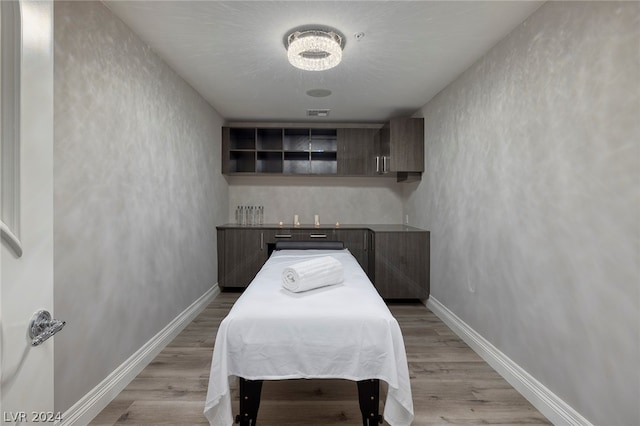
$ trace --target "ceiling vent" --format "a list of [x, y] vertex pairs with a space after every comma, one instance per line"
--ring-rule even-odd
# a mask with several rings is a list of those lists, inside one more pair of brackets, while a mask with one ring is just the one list
[[312, 117], [325, 117], [329, 116], [330, 110], [328, 109], [308, 109], [307, 112], [307, 116]]

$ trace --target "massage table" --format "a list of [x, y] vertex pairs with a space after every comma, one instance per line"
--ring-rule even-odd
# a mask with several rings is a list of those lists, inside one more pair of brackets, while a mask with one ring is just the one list
[[[234, 421], [231, 402], [230, 377], [239, 378], [240, 413], [234, 420], [242, 426], [255, 426], [263, 380], [308, 379], [330, 378], [357, 381], [360, 407], [364, 426], [371, 426], [383, 421], [379, 411], [379, 379], [388, 384], [383, 418], [392, 426], [409, 426], [413, 419], [413, 407], [406, 355], [400, 327], [364, 272], [350, 252], [334, 242], [315, 242], [310, 250], [307, 242], [289, 242], [288, 246], [281, 242], [221, 323], [216, 337], [204, 414], [212, 426], [231, 426]], [[344, 269], [344, 283], [293, 294], [282, 287], [282, 272], [284, 268], [305, 260], [328, 255], [340, 261]]]

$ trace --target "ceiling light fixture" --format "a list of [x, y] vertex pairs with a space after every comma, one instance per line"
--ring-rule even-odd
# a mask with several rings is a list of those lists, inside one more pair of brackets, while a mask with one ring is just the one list
[[295, 67], [303, 70], [314, 71], [320, 71], [332, 68], [339, 64], [342, 58], [342, 49], [344, 45], [344, 37], [333, 31], [315, 30], [297, 30], [291, 33], [287, 38], [288, 61]]

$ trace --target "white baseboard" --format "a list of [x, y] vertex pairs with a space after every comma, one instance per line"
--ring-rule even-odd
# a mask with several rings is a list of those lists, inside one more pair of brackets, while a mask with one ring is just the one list
[[76, 426], [86, 425], [102, 411], [149, 363], [199, 314], [211, 303], [220, 292], [219, 285], [215, 285], [194, 302], [116, 369], [99, 384], [82, 398], [62, 415], [63, 420], [54, 424], [62, 426]]
[[564, 401], [547, 388], [468, 325], [436, 299], [431, 296], [427, 302], [427, 307], [458, 335], [466, 343], [534, 406], [555, 425], [594, 426]]

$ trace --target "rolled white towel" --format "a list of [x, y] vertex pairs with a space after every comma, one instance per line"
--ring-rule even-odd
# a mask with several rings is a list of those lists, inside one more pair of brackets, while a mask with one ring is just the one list
[[284, 269], [282, 275], [283, 287], [288, 290], [294, 292], [301, 292], [321, 287], [337, 284], [343, 282], [344, 276], [343, 266], [340, 261], [330, 256], [324, 256], [300, 262], [292, 265]]

